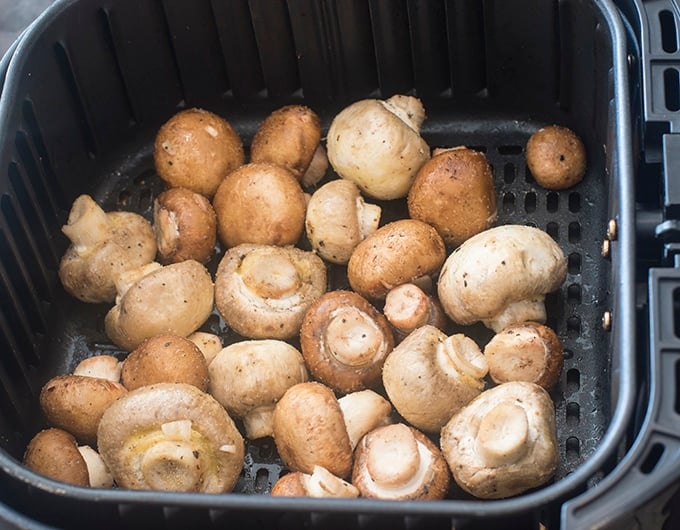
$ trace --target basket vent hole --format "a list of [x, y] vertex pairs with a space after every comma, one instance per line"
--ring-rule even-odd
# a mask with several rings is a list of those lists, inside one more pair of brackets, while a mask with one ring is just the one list
[[254, 486], [256, 492], [264, 493], [270, 490], [269, 472], [267, 468], [259, 468], [256, 473]]
[[640, 468], [641, 472], [645, 474], [651, 473], [655, 468], [659, 462], [665, 451], [665, 447], [660, 443], [656, 443], [650, 448], [649, 452], [642, 462]]
[[568, 197], [568, 208], [570, 212], [574, 213], [578, 213], [581, 209], [581, 198], [580, 193], [576, 192], [571, 192]]
[[668, 10], [662, 10], [659, 14], [660, 29], [661, 37], [661, 42], [663, 50], [668, 53], [673, 53], [678, 50], [677, 33], [675, 21], [673, 13]]
[[566, 439], [565, 450], [566, 456], [568, 460], [575, 460], [579, 458], [580, 454], [580, 440], [575, 437], [569, 437]]
[[557, 211], [559, 207], [559, 195], [554, 192], [550, 192], [547, 196], [546, 203], [546, 207], [548, 212], [553, 213]]
[[[564, 359], [567, 360], [572, 359], [573, 357], [573, 351], [569, 349], [564, 349], [563, 354]], [[576, 371], [577, 377], [576, 381], [578, 382], [578, 370], [573, 369]]]
[[555, 241], [559, 240], [559, 227], [558, 223], [554, 222], [549, 222], [546, 227], [546, 231]]
[[513, 212], [515, 208], [515, 197], [513, 193], [504, 193], [502, 200], [502, 207], [504, 212], [509, 213]]
[[581, 331], [581, 320], [579, 316], [573, 315], [568, 318], [566, 324], [567, 322], [567, 333], [570, 338], [576, 337], [580, 335]]
[[568, 262], [567, 266], [568, 268], [568, 272], [573, 275], [581, 273], [581, 254], [574, 252], [576, 253], [571, 253], [568, 257]]
[[578, 243], [581, 239], [581, 226], [579, 222], [571, 222], [568, 226], [568, 238], [570, 243]]
[[[673, 301], [672, 299], [673, 307], [673, 313], [674, 333], [676, 337], [680, 337], [680, 288], [673, 289]], [[680, 410], [680, 408], [677, 409]]]
[[119, 193], [117, 203], [118, 208], [129, 208], [131, 201], [132, 197], [132, 193], [128, 190], [124, 190]]
[[664, 72], [664, 86], [665, 102], [667, 110], [672, 111], [676, 111], [680, 110], [680, 73], [674, 68], [667, 68]]
[[566, 415], [567, 425], [571, 427], [577, 426], [580, 422], [580, 407], [578, 403], [574, 402], [568, 402], [566, 408]]
[[581, 285], [577, 283], [572, 283], [567, 288], [567, 302], [571, 304], [580, 304], [582, 299], [581, 289]]
[[536, 211], [537, 205], [537, 195], [533, 192], [528, 192], [525, 197], [525, 211], [528, 213], [532, 213]]
[[[578, 369], [572, 368], [567, 371], [566, 376], [566, 391], [569, 395], [579, 391], [580, 387], [580, 373]], [[567, 410], [567, 414], [570, 412]]]
[[504, 182], [507, 184], [514, 183], [516, 176], [516, 166], [512, 163], [505, 163], [503, 170], [503, 174]]
[[520, 155], [523, 151], [523, 147], [520, 145], [499, 145], [498, 148], [498, 152], [502, 155]]
[[[675, 366], [675, 378], [676, 382], [675, 387], [675, 394], [674, 407], [676, 413], [680, 414], [680, 361], [676, 361]], [[676, 327], [677, 325], [677, 317], [676, 315]], [[677, 311], [675, 314], [677, 315]]]

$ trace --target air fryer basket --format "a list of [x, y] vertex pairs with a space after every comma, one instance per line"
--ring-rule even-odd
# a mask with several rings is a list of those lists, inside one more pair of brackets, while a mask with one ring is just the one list
[[[612, 468], [623, 449], [635, 394], [631, 150], [626, 63], [626, 37], [617, 11], [609, 0], [514, 1], [260, 0], [182, 2], [178, 0], [59, 0], [24, 34], [8, 66], [0, 104], [0, 284], [3, 306], [0, 329], [0, 500], [42, 522], [63, 527], [141, 525], [180, 527], [188, 521], [200, 527], [373, 527], [380, 521], [392, 528], [413, 528], [422, 523], [461, 527], [515, 517], [549, 526], [556, 521], [560, 503], [596, 484]], [[561, 462], [553, 483], [516, 498], [490, 502], [471, 499], [453, 489], [448, 499], [435, 503], [286, 499], [266, 495], [283, 469], [270, 439], [251, 444], [235, 494], [211, 495], [83, 489], [51, 481], [26, 469], [19, 463], [26, 443], [44, 424], [36, 397], [48, 377], [70, 371], [80, 359], [98, 353], [125, 355], [107, 341], [102, 325], [107, 306], [86, 306], [64, 294], [55, 272], [68, 242], [60, 231], [75, 196], [90, 192], [106, 210], [133, 210], [150, 217], [153, 198], [162, 188], [152, 164], [152, 140], [159, 126], [179, 109], [200, 106], [225, 116], [248, 145], [260, 121], [275, 108], [290, 103], [305, 103], [321, 115], [324, 131], [340, 108], [362, 97], [388, 97], [397, 92], [421, 97], [427, 112], [422, 134], [431, 146], [466, 145], [485, 152], [495, 172], [500, 223], [532, 224], [550, 232], [568, 256], [568, 277], [561, 290], [548, 298], [549, 322], [566, 346], [563, 376], [552, 393], [556, 406]], [[570, 126], [584, 138], [590, 163], [584, 181], [566, 192], [549, 192], [536, 186], [524, 162], [524, 145], [532, 132], [550, 122]], [[231, 333], [216, 314], [204, 327], [230, 341]], [[389, 211], [403, 210], [403, 202], [386, 205]], [[483, 330], [470, 331], [483, 341]], [[611, 251], [602, 254], [605, 239]]]

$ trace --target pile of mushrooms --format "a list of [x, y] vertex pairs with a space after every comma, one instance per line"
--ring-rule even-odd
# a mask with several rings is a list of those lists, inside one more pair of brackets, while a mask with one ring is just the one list
[[[111, 304], [102, 327], [119, 352], [85, 358], [71, 372], [47, 380], [39, 398], [47, 425], [27, 445], [24, 464], [52, 478], [82, 486], [221, 493], [232, 491], [245, 462], [245, 441], [271, 437], [285, 468], [271, 490], [272, 495], [438, 500], [464, 492], [484, 499], [516, 495], [549, 481], [558, 463], [554, 407], [549, 391], [560, 379], [563, 355], [560, 339], [546, 324], [545, 296], [561, 287], [566, 275], [566, 259], [559, 245], [542, 229], [517, 225], [496, 226], [496, 200], [493, 170], [482, 152], [461, 146], [432, 149], [419, 131], [427, 116], [420, 99], [398, 94], [386, 100], [368, 99], [350, 104], [333, 118], [324, 137], [322, 120], [312, 109], [298, 104], [280, 107], [264, 119], [248, 143], [225, 118], [200, 108], [181, 111], [160, 128], [154, 146], [154, 166], [166, 188], [155, 198], [151, 220], [130, 212], [106, 212], [89, 196], [77, 197], [63, 231], [70, 241], [59, 271], [66, 292], [84, 302]], [[495, 333], [485, 344], [466, 330], [480, 322]], [[545, 166], [547, 134], [541, 133], [526, 151], [540, 151]], [[229, 330], [223, 335], [212, 334], [209, 319], [220, 318]], [[582, 154], [576, 153], [578, 177], [564, 177], [573, 184], [583, 177]], [[394, 218], [394, 204], [401, 205], [402, 217]]]

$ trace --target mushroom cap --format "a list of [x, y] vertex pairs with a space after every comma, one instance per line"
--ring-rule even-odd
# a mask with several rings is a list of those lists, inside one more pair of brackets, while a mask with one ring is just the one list
[[[438, 296], [447, 315], [458, 324], [466, 325], [481, 321], [488, 327], [498, 331], [510, 323], [530, 320], [545, 321], [545, 308], [543, 302], [545, 295], [559, 288], [567, 275], [567, 260], [561, 248], [549, 234], [535, 227], [516, 225], [504, 225], [491, 228], [470, 238], [448, 256], [441, 270], [438, 281]], [[519, 304], [522, 310], [516, 310]]]
[[558, 446], [556, 430], [554, 405], [547, 391], [534, 383], [524, 382], [507, 382], [487, 390], [455, 415], [442, 429], [440, 441], [441, 449], [459, 486], [476, 497], [490, 499], [510, 497], [543, 484], [554, 474], [558, 461]]
[[569, 128], [557, 125], [550, 125], [540, 129], [531, 135], [526, 146], [526, 160], [530, 171], [537, 183], [544, 188], [554, 190], [562, 190], [573, 186], [582, 180], [585, 174], [587, 161], [585, 147], [579, 136]]
[[223, 345], [221, 339], [218, 335], [211, 333], [198, 330], [186, 337], [195, 344], [196, 344], [203, 354], [208, 365], [223, 348]]
[[130, 392], [107, 409], [99, 425], [97, 440], [100, 453], [118, 485], [123, 488], [171, 491], [192, 491], [208, 493], [224, 493], [232, 490], [242, 470], [245, 453], [244, 442], [232, 419], [221, 405], [213, 398], [192, 385], [180, 383], [160, 383], [139, 388]]
[[305, 496], [319, 498], [355, 498], [359, 496], [359, 491], [350, 483], [332, 474], [327, 470], [320, 466], [315, 466], [314, 471], [310, 474], [299, 472], [294, 472], [288, 473], [278, 479], [272, 488], [271, 495], [276, 496]]
[[242, 336], [257, 339], [288, 339], [298, 334], [306, 309], [326, 291], [326, 268], [322, 260], [313, 253], [293, 247], [282, 247], [267, 245], [243, 244], [227, 250], [218, 266], [215, 281], [215, 305], [227, 324]]
[[89, 195], [81, 195], [73, 203], [67, 223], [62, 229], [72, 242], [62, 257], [59, 268], [59, 277], [64, 288], [68, 293], [82, 301], [89, 303], [113, 302], [116, 296], [115, 280], [120, 273], [143, 265], [152, 261], [155, 257], [157, 249], [152, 226], [145, 218], [133, 212], [104, 212]]
[[67, 431], [56, 428], [48, 428], [37, 433], [28, 444], [23, 457], [23, 464], [34, 471], [52, 479], [84, 487], [90, 486], [87, 464], [79, 450], [75, 437]]
[[453, 414], [482, 392], [488, 367], [481, 351], [473, 340], [461, 334], [457, 334], [450, 337], [434, 326], [426, 325], [415, 330], [396, 346], [384, 363], [382, 377], [384, 387], [390, 400], [395, 408], [404, 419], [418, 429], [428, 432], [438, 432]]
[[446, 249], [442, 238], [432, 226], [419, 220], [411, 219], [402, 219], [383, 225], [357, 245], [349, 260], [347, 270], [348, 280], [352, 289], [368, 299], [384, 299], [389, 290], [404, 283], [408, 283], [425, 276], [435, 275], [446, 258]]
[[148, 338], [163, 333], [171, 333], [185, 337], [198, 329], [208, 318], [213, 310], [214, 288], [210, 274], [202, 264], [194, 260], [188, 260], [159, 268], [145, 275], [131, 286], [120, 298], [118, 302], [105, 316], [105, 330], [108, 337], [121, 348], [132, 350]]
[[447, 245], [456, 246], [472, 236], [490, 227], [496, 218], [496, 197], [493, 173], [486, 157], [483, 153], [463, 147], [443, 150], [435, 150], [435, 155], [421, 166], [409, 191], [407, 201], [409, 216], [432, 225], [442, 237]]
[[272, 435], [272, 415], [275, 404], [291, 386], [308, 380], [308, 374], [302, 355], [295, 347], [281, 340], [266, 339], [264, 340], [248, 340], [233, 343], [221, 350], [209, 365], [210, 383], [210, 394], [222, 404], [231, 415], [244, 419], [247, 437], [251, 439]]
[[329, 161], [338, 175], [354, 182], [369, 196], [379, 199], [389, 200], [406, 196], [420, 166], [430, 158], [430, 148], [418, 132], [426, 113], [420, 100], [412, 96], [397, 95], [386, 100], [366, 99], [355, 102], [341, 110], [333, 119], [327, 134], [327, 152]]
[[352, 463], [352, 451], [341, 408], [332, 390], [320, 382], [306, 382], [295, 385], [288, 389], [275, 406], [273, 420], [274, 439], [279, 455], [290, 470], [312, 473], [316, 465], [323, 467], [333, 474], [341, 478], [347, 478], [351, 471]]
[[225, 176], [245, 162], [245, 152], [240, 138], [228, 121], [214, 113], [202, 109], [192, 108], [178, 112], [160, 127], [155, 139], [154, 148], [154, 164], [159, 177], [170, 187], [183, 187], [211, 198]]
[[114, 402], [128, 392], [123, 385], [106, 379], [86, 376], [68, 374], [53, 377], [43, 385], [39, 397], [40, 406], [48, 422], [52, 426], [60, 428], [74, 435], [78, 441], [93, 444], [96, 440], [96, 434], [99, 422], [105, 410]]
[[73, 375], [78, 375], [103, 378], [108, 379], [117, 383], [120, 381], [122, 366], [122, 362], [112, 355], [102, 354], [86, 358], [79, 362], [73, 371]]
[[187, 339], [177, 335], [164, 333], [146, 339], [129, 354], [123, 363], [121, 376], [123, 385], [130, 391], [140, 387], [163, 382], [192, 384], [203, 391], [207, 390], [209, 377], [207, 365], [204, 355], [194, 343]]
[[302, 105], [287, 105], [276, 110], [266, 117], [257, 129], [250, 147], [250, 156], [251, 162], [266, 162], [279, 165], [288, 169], [299, 181], [309, 167], [321, 138], [321, 125], [319, 116], [310, 108]]
[[346, 264], [355, 248], [359, 243], [378, 228], [382, 209], [378, 205], [367, 204], [361, 195], [358, 187], [354, 182], [343, 179], [337, 179], [328, 182], [316, 190], [312, 195], [307, 207], [305, 225], [307, 237], [313, 249], [325, 260], [337, 264]]
[[352, 291], [336, 290], [325, 293], [311, 304], [304, 316], [300, 330], [300, 343], [302, 354], [311, 373], [317, 380], [342, 393], [353, 392], [374, 386], [380, 382], [382, 367], [387, 356], [394, 348], [394, 340], [391, 328], [385, 316], [360, 295]]
[[218, 237], [227, 248], [245, 243], [275, 245], [283, 246], [296, 244], [303, 233], [306, 207], [306, 199], [300, 184], [290, 171], [282, 167], [269, 163], [250, 163], [242, 166], [228, 175], [220, 185], [213, 199], [213, 204], [217, 217]]
[[553, 330], [545, 325], [534, 322], [527, 322], [510, 325], [490, 339], [484, 349], [484, 354], [489, 366], [489, 375], [496, 384], [511, 381], [527, 381], [535, 383], [548, 390], [557, 383], [563, 366], [563, 347], [561, 341]]
[[185, 188], [177, 188], [166, 189], [154, 199], [153, 226], [157, 242], [159, 261], [163, 264], [167, 264], [192, 259], [204, 264], [210, 260], [213, 254], [217, 240], [217, 221], [215, 212], [210, 201], [204, 196]]
[[450, 482], [450, 476], [446, 461], [435, 444], [421, 432], [403, 423], [396, 423], [377, 428], [365, 435], [356, 447], [352, 476], [352, 482], [363, 497], [396, 500], [441, 500], [446, 495]]

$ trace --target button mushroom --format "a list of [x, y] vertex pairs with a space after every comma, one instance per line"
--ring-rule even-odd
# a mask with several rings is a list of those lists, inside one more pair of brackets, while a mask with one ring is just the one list
[[467, 240], [448, 257], [441, 270], [438, 281], [438, 296], [447, 315], [458, 324], [467, 325], [481, 321], [489, 328], [497, 332], [512, 323], [528, 321], [545, 322], [546, 316], [544, 300], [546, 294], [558, 289], [566, 278], [567, 268], [566, 258], [559, 245], [545, 232], [535, 227], [516, 225], [503, 225], [486, 230]]
[[582, 180], [586, 171], [586, 156], [585, 147], [580, 137], [573, 131], [566, 127], [558, 125], [550, 125], [540, 129], [531, 135], [526, 146], [526, 159], [529, 170], [538, 184], [546, 189], [561, 190], [574, 186]]
[[271, 495], [276, 496], [287, 496], [323, 498], [355, 498], [359, 496], [359, 491], [354, 485], [334, 475], [324, 468], [320, 466], [314, 466], [314, 470], [311, 474], [299, 472], [294, 472], [288, 473], [277, 480], [271, 491]]
[[382, 377], [384, 386], [388, 396], [394, 407], [408, 423], [425, 432], [438, 432], [451, 416], [483, 391], [485, 385], [484, 379], [488, 371], [487, 362], [476, 343], [470, 338], [462, 334], [456, 334], [449, 337], [442, 331], [430, 325], [425, 325], [415, 330], [396, 346], [384, 363]]
[[559, 378], [563, 364], [563, 349], [562, 344], [555, 332], [546, 326], [532, 321], [508, 326], [493, 337], [484, 348], [484, 355], [489, 366], [489, 374], [495, 383], [502, 383], [510, 381], [526, 381], [535, 383], [548, 390], [554, 386]]
[[208, 318], [213, 310], [214, 288], [210, 274], [204, 266], [195, 260], [188, 260], [161, 267], [147, 267], [139, 271], [131, 272], [118, 280], [119, 293], [116, 305], [105, 316], [105, 333], [117, 345], [127, 350], [133, 350], [147, 338], [164, 333], [170, 333], [184, 337], [196, 331]]
[[443, 330], [448, 325], [448, 320], [440, 303], [434, 296], [430, 295], [417, 285], [412, 283], [406, 283], [392, 289], [386, 294], [383, 313], [394, 329], [396, 339], [400, 341], [417, 328], [428, 324]]
[[421, 432], [402, 423], [397, 423], [377, 428], [364, 436], [356, 449], [352, 475], [352, 482], [358, 489], [362, 497], [396, 500], [442, 500], [447, 493], [450, 482], [450, 476], [447, 464], [438, 447]]
[[257, 339], [288, 339], [298, 334], [306, 309], [326, 291], [326, 268], [322, 260], [312, 252], [305, 251], [295, 247], [281, 247], [266, 245], [242, 244], [227, 251], [220, 262], [216, 273], [215, 284], [215, 305], [226, 323], [242, 336]]
[[184, 187], [210, 198], [226, 175], [244, 163], [245, 157], [242, 141], [229, 122], [216, 114], [202, 109], [192, 108], [178, 112], [160, 127], [154, 142], [154, 164], [159, 177], [170, 187]]
[[89, 195], [81, 195], [74, 201], [69, 214], [67, 224], [62, 227], [62, 231], [69, 239], [71, 243], [60, 261], [59, 277], [64, 288], [68, 293], [82, 301], [92, 303], [113, 302], [116, 295], [115, 281], [119, 274], [126, 270], [138, 267], [154, 260], [157, 250], [152, 225], [141, 216], [132, 212], [105, 212]]
[[247, 439], [254, 439], [272, 435], [272, 417], [275, 404], [289, 387], [308, 380], [308, 373], [301, 353], [291, 345], [283, 341], [270, 339], [268, 340], [248, 340], [233, 343], [221, 350], [209, 365], [210, 383], [210, 393], [223, 405], [230, 414], [243, 420]]
[[192, 385], [177, 383], [161, 383], [139, 388], [130, 392], [107, 409], [100, 422], [97, 438], [100, 453], [118, 485], [123, 488], [152, 490], [215, 493], [229, 492], [234, 488], [243, 466], [245, 452], [244, 441], [230, 416], [216, 400]]
[[393, 414], [392, 404], [382, 396], [373, 390], [367, 389], [349, 393], [339, 398], [338, 403], [342, 411], [352, 450], [354, 450], [363, 436], [377, 427], [393, 423], [392, 412]]
[[195, 344], [196, 344], [203, 354], [208, 365], [223, 348], [222, 342], [219, 336], [213, 333], [206, 332], [199, 330], [186, 337]]
[[313, 249], [325, 260], [337, 264], [346, 264], [358, 243], [377, 230], [381, 214], [380, 206], [366, 203], [361, 195], [358, 187], [353, 182], [342, 179], [337, 179], [324, 184], [313, 193], [307, 207], [305, 224], [307, 237]]
[[368, 99], [358, 101], [341, 110], [333, 119], [327, 134], [327, 154], [332, 167], [341, 177], [355, 182], [363, 192], [374, 198], [388, 200], [406, 196], [417, 171], [430, 157], [430, 148], [418, 132], [425, 118], [425, 111], [420, 100], [412, 96], [396, 95], [386, 100]]
[[446, 257], [445, 245], [441, 237], [433, 227], [426, 223], [413, 219], [402, 219], [385, 224], [357, 245], [349, 260], [347, 268], [348, 281], [352, 289], [368, 299], [384, 299], [389, 290], [399, 285], [437, 274]]
[[88, 487], [90, 483], [87, 465], [83, 456], [79, 450], [76, 438], [70, 433], [64, 430], [56, 428], [49, 428], [36, 433], [27, 446], [23, 458], [24, 465], [36, 472], [55, 480], [79, 486]]
[[103, 354], [86, 358], [79, 362], [73, 371], [73, 375], [78, 375], [103, 378], [119, 383], [120, 381], [122, 366], [122, 362], [112, 355]]
[[558, 461], [558, 449], [553, 402], [545, 389], [533, 383], [525, 382], [508, 382], [487, 390], [455, 415], [442, 429], [440, 442], [442, 451], [458, 485], [469, 493], [479, 498], [492, 499], [514, 496], [545, 483], [554, 474]]
[[387, 319], [363, 297], [352, 291], [337, 290], [328, 292], [312, 303], [306, 312], [300, 330], [300, 343], [302, 354], [311, 373], [316, 379], [342, 393], [352, 392], [375, 386], [380, 381], [382, 368], [385, 359], [394, 347], [394, 339]]

